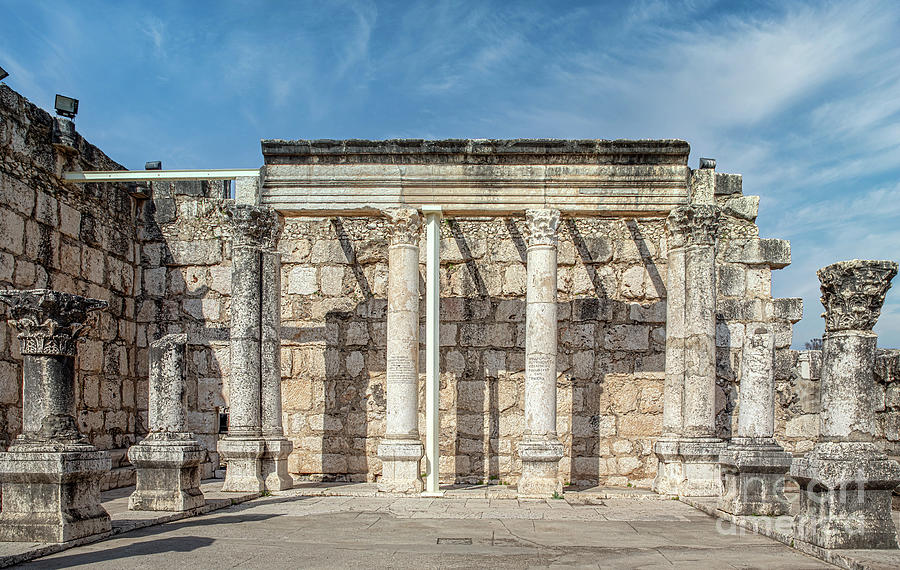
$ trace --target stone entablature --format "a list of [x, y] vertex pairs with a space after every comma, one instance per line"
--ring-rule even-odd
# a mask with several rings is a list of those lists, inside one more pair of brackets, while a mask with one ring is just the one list
[[265, 163], [261, 202], [286, 214], [308, 215], [338, 213], [345, 215], [377, 215], [379, 210], [404, 206], [419, 208], [424, 205], [440, 205], [445, 215], [493, 215], [515, 212], [520, 215], [527, 209], [550, 208], [579, 215], [659, 215], [687, 201], [689, 144], [678, 140], [546, 140], [542, 139], [421, 141], [415, 139], [378, 141], [350, 140], [263, 140], [262, 147]]

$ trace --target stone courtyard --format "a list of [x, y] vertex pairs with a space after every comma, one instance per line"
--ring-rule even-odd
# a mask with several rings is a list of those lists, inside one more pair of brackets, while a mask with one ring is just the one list
[[[194, 550], [223, 547], [209, 558], [252, 567], [262, 545], [294, 566], [372, 565], [373, 551], [385, 555], [382, 565], [431, 566], [436, 551], [448, 565], [688, 565], [712, 560], [741, 567], [816, 567], [826, 562], [849, 568], [899, 565], [893, 493], [900, 480], [900, 351], [879, 348], [873, 329], [898, 268], [894, 261], [849, 260], [819, 269], [825, 320], [822, 350], [793, 350], [792, 327], [804, 314], [800, 298], [772, 298], [773, 272], [792, 263], [788, 241], [761, 236], [755, 223], [760, 197], [743, 195], [741, 175], [718, 172], [712, 158], [689, 168], [690, 145], [679, 140], [263, 140], [261, 169], [225, 171], [127, 171], [81, 137], [70, 120], [51, 116], [0, 84], [0, 298], [5, 322], [0, 329], [0, 550], [7, 564], [52, 554], [35, 564], [181, 564]], [[281, 535], [302, 558], [271, 537]]]

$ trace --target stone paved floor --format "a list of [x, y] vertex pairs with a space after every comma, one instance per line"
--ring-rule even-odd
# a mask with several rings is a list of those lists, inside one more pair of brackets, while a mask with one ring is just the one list
[[[138, 530], [37, 560], [27, 565], [36, 568], [55, 568], [88, 565], [104, 568], [256, 568], [471, 567], [513, 568], [561, 566], [613, 568], [821, 568], [829, 566], [768, 538], [728, 525], [680, 502], [637, 491], [571, 493], [566, 500], [519, 501], [506, 490], [482, 488], [452, 490], [443, 499], [371, 497], [371, 486], [352, 487], [306, 486], [224, 509], [207, 515]], [[337, 490], [358, 496], [326, 496]]]

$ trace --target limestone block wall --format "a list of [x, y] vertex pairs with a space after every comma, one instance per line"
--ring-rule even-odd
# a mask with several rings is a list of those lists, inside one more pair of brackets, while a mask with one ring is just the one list
[[[786, 449], [800, 455], [812, 449], [819, 434], [819, 399], [822, 352], [818, 350], [793, 351], [789, 352], [790, 365], [788, 377], [776, 383], [776, 436]], [[876, 383], [876, 444], [892, 457], [900, 457], [900, 349], [877, 349], [874, 373]]]
[[[188, 334], [186, 382], [188, 410], [188, 427], [208, 451], [208, 460], [201, 468], [201, 477], [210, 477], [219, 464], [216, 446], [219, 429], [219, 412], [226, 412], [227, 384], [223, 379], [228, 377], [230, 356], [229, 344], [231, 273], [229, 241], [225, 239], [226, 230], [224, 208], [228, 191], [221, 182], [198, 182], [153, 183], [151, 199], [143, 202], [140, 213], [141, 262], [144, 266], [136, 317], [138, 328], [136, 343], [145, 360], [150, 342], [167, 334], [184, 333]], [[147, 425], [147, 370], [143, 369], [140, 386], [141, 404], [139, 413], [143, 427]]]
[[[793, 362], [790, 347], [792, 340], [792, 325], [802, 317], [802, 300], [798, 298], [773, 299], [771, 292], [772, 272], [791, 263], [790, 245], [786, 240], [761, 238], [755, 222], [760, 197], [742, 195], [742, 176], [731, 174], [716, 174], [715, 198], [720, 211], [716, 261], [717, 271], [716, 359], [717, 369], [716, 421], [719, 437], [729, 438], [736, 427], [740, 385], [740, 361], [745, 334], [748, 327], [764, 326], [775, 332], [776, 362], [776, 380], [783, 382], [788, 380]], [[783, 426], [776, 425], [776, 435], [782, 433]]]
[[[51, 288], [109, 301], [109, 306], [80, 342], [76, 370], [77, 419], [81, 429], [99, 449], [124, 449], [145, 431], [138, 411], [141, 405], [140, 375], [146, 376], [146, 355], [138, 349], [135, 296], [139, 294], [141, 250], [136, 238], [135, 200], [125, 186], [108, 184], [66, 185], [58, 178], [63, 169], [99, 170], [123, 168], [78, 135], [73, 150], [55, 149], [52, 143], [53, 117], [7, 87], [0, 84], [0, 289]], [[0, 328], [0, 443], [13, 438], [21, 432], [21, 357], [13, 329], [4, 322]], [[114, 454], [116, 468], [124, 464], [124, 452]]]

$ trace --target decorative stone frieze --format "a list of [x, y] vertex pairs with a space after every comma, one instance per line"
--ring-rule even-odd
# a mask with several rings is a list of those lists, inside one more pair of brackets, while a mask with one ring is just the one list
[[526, 210], [528, 233], [527, 266], [525, 362], [525, 432], [518, 448], [522, 464], [522, 475], [518, 484], [518, 495], [525, 497], [548, 497], [563, 490], [558, 474], [558, 464], [564, 452], [556, 432], [557, 376], [557, 229], [560, 214], [557, 209]]
[[0, 516], [0, 541], [61, 542], [110, 531], [110, 517], [100, 505], [100, 481], [110, 468], [109, 453], [95, 450], [80, 433], [75, 422], [74, 364], [77, 338], [88, 326], [88, 312], [107, 307], [105, 301], [49, 290], [0, 291], [0, 300], [10, 306], [10, 324], [19, 330], [24, 364], [23, 393], [24, 399], [23, 430], [8, 452], [0, 454], [0, 482], [2, 486], [3, 506]]
[[763, 325], [751, 325], [745, 337], [741, 363], [741, 378], [737, 433], [720, 456], [720, 464], [723, 480], [724, 492], [719, 502], [719, 509], [735, 515], [760, 515], [776, 516], [789, 513], [789, 505], [784, 495], [784, 475], [790, 470], [792, 455], [786, 452], [774, 441], [774, 383], [775, 335]]
[[424, 454], [424, 447], [420, 441], [418, 428], [419, 306], [419, 236], [422, 226], [422, 219], [418, 211], [408, 208], [400, 208], [386, 212], [391, 222], [388, 284], [386, 377], [386, 417], [385, 434], [378, 448], [378, 454], [382, 461], [382, 475], [379, 481], [379, 491], [389, 493], [420, 493], [424, 487], [420, 469], [420, 461]]
[[898, 548], [897, 533], [891, 515], [892, 490], [900, 483], [900, 465], [888, 457], [871, 442], [875, 431], [874, 371], [877, 336], [872, 331], [891, 280], [898, 273], [895, 262], [851, 260], [834, 264], [819, 270], [826, 325], [821, 376], [820, 440], [806, 456], [795, 460], [790, 472], [801, 488], [800, 510], [794, 520], [794, 532], [797, 539], [825, 548]]
[[870, 261], [852, 260], [835, 263], [819, 270], [817, 274], [820, 280], [822, 295], [821, 300], [825, 308], [824, 316], [826, 333], [849, 330], [871, 331], [878, 319], [886, 294], [897, 271], [897, 264], [889, 261]]

